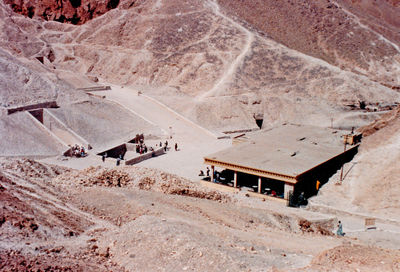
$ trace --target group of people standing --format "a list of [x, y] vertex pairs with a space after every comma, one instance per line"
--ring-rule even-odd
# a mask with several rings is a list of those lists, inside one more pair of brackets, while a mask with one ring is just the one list
[[152, 147], [148, 148], [144, 142], [144, 138], [141, 138], [138, 142], [136, 146], [136, 152], [140, 154], [140, 155], [148, 152], [149, 151], [154, 151], [154, 149]]
[[[210, 171], [209, 167], [207, 167], [206, 172], [206, 176], [209, 177], [210, 177]], [[202, 170], [200, 170], [199, 176], [205, 176], [204, 171]]]
[[[168, 140], [166, 140], [164, 144], [164, 151], [166, 152], [168, 149]], [[174, 146], [176, 152], [177, 150], [178, 152], [178, 145], [176, 142]], [[162, 145], [163, 146], [162, 142], [159, 143], [161, 148]]]
[[80, 146], [77, 144], [75, 144], [72, 148], [71, 146], [72, 156], [79, 157], [84, 157], [88, 154], [85, 151], [85, 150], [84, 146]]
[[151, 151], [153, 151], [153, 148], [151, 147], [148, 149], [146, 145], [147, 144], [141, 143], [137, 145], [136, 148], [136, 152], [140, 154], [142, 154], [146, 153], [150, 150]]
[[[149, 147], [149, 149], [144, 142], [144, 140], [143, 138], [139, 138], [137, 143], [136, 146], [136, 152], [140, 154], [141, 155], [146, 153], [149, 151], [154, 153], [154, 151], [153, 147]], [[161, 141], [159, 144], [160, 147], [163, 147], [165, 152], [168, 150], [168, 142], [167, 139], [163, 145]], [[117, 167], [118, 165], [119, 167], [121, 160], [123, 160], [123, 155], [120, 154], [117, 158], [116, 163]], [[102, 157], [103, 164], [108, 156], [107, 152], [105, 152], [101, 155]], [[175, 143], [175, 151], [178, 151], [178, 145], [179, 144]], [[209, 171], [208, 169], [208, 173], [209, 175]], [[84, 148], [83, 151], [84, 153]]]
[[[117, 157], [116, 162], [116, 166], [119, 166], [121, 161], [121, 160], [125, 159], [123, 157], [125, 156], [121, 154]], [[101, 155], [102, 157], [102, 162], [104, 163], [106, 159], [108, 156], [107, 152], [105, 152]]]

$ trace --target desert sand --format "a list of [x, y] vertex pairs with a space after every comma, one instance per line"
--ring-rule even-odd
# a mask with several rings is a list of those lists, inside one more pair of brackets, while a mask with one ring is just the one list
[[[235, 1], [182, 0], [116, 1], [4, 1], [0, 4], [0, 271], [188, 271], [396, 271], [400, 270], [399, 149], [400, 57], [399, 4], [393, 0], [371, 1]], [[251, 197], [245, 189], [235, 193], [221, 186], [219, 190], [202, 185], [198, 172], [205, 169], [202, 157], [231, 146], [232, 137], [258, 129], [254, 116], [262, 117], [264, 130], [286, 122], [349, 130], [353, 128], [364, 134], [358, 153], [351, 162], [344, 165], [344, 180], [338, 184], [340, 172], [335, 173], [306, 207], [291, 208], [276, 200]], [[171, 148], [166, 153], [131, 166], [116, 166], [116, 159], [109, 157], [103, 163], [98, 153], [132, 140], [137, 134], [144, 134], [146, 144], [155, 148], [167, 140]], [[91, 145], [85, 158], [67, 157], [62, 155], [73, 144]], [[43, 110], [43, 123], [24, 108], [34, 105], [52, 102], [58, 106]], [[339, 219], [343, 223], [344, 237], [335, 235]], [[109, 90], [83, 90], [79, 88], [109, 86]], [[374, 228], [366, 229], [366, 219], [375, 219]]]

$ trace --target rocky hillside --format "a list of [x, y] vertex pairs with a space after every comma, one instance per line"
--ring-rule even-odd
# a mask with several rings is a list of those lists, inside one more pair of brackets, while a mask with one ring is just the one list
[[[160, 171], [135, 167], [122, 167], [110, 169], [99, 167], [93, 167], [80, 171], [23, 160], [0, 160], [0, 271], [48, 270], [53, 271], [156, 271], [172, 270], [219, 271], [227, 269], [231, 271], [251, 270], [256, 271], [346, 271], [358, 269], [362, 271], [396, 271], [399, 267], [399, 251], [390, 249], [389, 245], [399, 245], [397, 240], [385, 240], [385, 232], [376, 231], [366, 238], [356, 234], [352, 237], [335, 237], [332, 232], [336, 221], [335, 217], [309, 212], [302, 209], [294, 210], [274, 201], [265, 202], [247, 197], [243, 194], [237, 195], [221, 193], [205, 188], [185, 179]], [[383, 241], [383, 249], [369, 245], [372, 241]]]
[[232, 14], [246, 21], [253, 27], [280, 43], [308, 55], [321, 59], [342, 69], [365, 75], [377, 81], [395, 86], [400, 86], [399, 70], [400, 36], [398, 31], [400, 24], [398, 17], [400, 7], [397, 1], [373, 1], [369, 0], [357, 1], [349, 1], [345, 0], [339, 1], [324, 0], [312, 1], [285, 1], [261, 0], [257, 1], [249, 0], [241, 1], [219, 0], [218, 2]]
[[[63, 23], [80, 24], [99, 16], [119, 6], [120, 0], [104, 0], [100, 1], [86, 0], [72, 0], [50, 1], [41, 1], [19, 0], [21, 1], [4, 0], [5, 3], [10, 5], [14, 12], [21, 14], [30, 18], [41, 18], [45, 20], [50, 20]], [[134, 5], [136, 1], [131, 0], [129, 5]]]
[[400, 170], [398, 166], [398, 162], [400, 158], [400, 151], [398, 147], [400, 143], [400, 128], [399, 107], [369, 126], [362, 128], [361, 131], [367, 136], [363, 140], [359, 152], [352, 161], [344, 166], [344, 179], [340, 186], [334, 184], [339, 181], [339, 173], [332, 177], [327, 185], [324, 186], [317, 196], [312, 199], [312, 206], [318, 207], [322, 204], [336, 209], [373, 214], [376, 216], [389, 218], [397, 220], [400, 215], [398, 196], [400, 192], [398, 181], [400, 178]]
[[[245, 5], [238, 1], [155, 1], [121, 2], [118, 6], [103, 15], [78, 26], [22, 17], [14, 13], [8, 5], [0, 4], [2, 36], [1, 47], [12, 55], [23, 57], [76, 86], [86, 85], [91, 80], [134, 86], [154, 97], [196, 122], [210, 129], [220, 131], [256, 127], [253, 114], [264, 116], [266, 126], [279, 122], [288, 121], [325, 126], [333, 125], [345, 128], [366, 124], [378, 118], [381, 109], [400, 101], [400, 94], [392, 88], [398, 86], [397, 72], [400, 66], [396, 41], [396, 33], [386, 39], [375, 30], [360, 25], [359, 20], [336, 3], [316, 2], [273, 2], [260, 6], [261, 2], [253, 1]], [[358, 108], [359, 101], [363, 101], [368, 105], [378, 105], [378, 113], [372, 114], [353, 110]], [[388, 18], [387, 29], [396, 29]], [[36, 58], [43, 59], [43, 64]]]

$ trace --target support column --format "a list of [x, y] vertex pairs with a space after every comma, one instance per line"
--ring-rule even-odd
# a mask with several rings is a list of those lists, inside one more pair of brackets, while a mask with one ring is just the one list
[[285, 183], [284, 188], [284, 199], [287, 199], [285, 200], [289, 199], [289, 192], [294, 190], [294, 185]]
[[258, 179], [258, 193], [261, 193], [261, 185], [262, 179], [260, 176]]
[[212, 164], [211, 169], [211, 180], [209, 181], [214, 182], [214, 172], [215, 168]]
[[234, 171], [234, 188], [237, 188], [237, 171]]

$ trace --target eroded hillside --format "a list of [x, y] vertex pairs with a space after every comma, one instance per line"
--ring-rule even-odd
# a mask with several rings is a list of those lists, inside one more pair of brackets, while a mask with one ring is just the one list
[[[56, 270], [113, 271], [205, 270], [300, 271], [397, 271], [399, 267], [398, 181], [399, 177], [399, 110], [387, 113], [400, 102], [399, 86], [400, 78], [398, 1], [347, 0], [327, 1], [148, 0], [96, 1], [17, 1], [3, 0], [0, 6], [0, 156], [41, 156], [43, 161], [85, 169], [81, 171], [25, 159], [0, 159], [0, 269], [22, 271], [28, 269]], [[344, 167], [344, 182], [335, 186], [339, 172], [320, 190], [307, 209], [293, 209], [273, 200], [251, 198], [246, 191], [223, 193], [200, 185], [198, 173], [205, 152], [214, 152], [231, 144], [218, 132], [256, 128], [254, 116], [264, 118], [264, 128], [284, 121], [328, 127], [348, 128], [371, 124], [362, 130], [372, 135], [365, 139], [357, 156]], [[180, 147], [141, 163], [153, 168], [122, 166], [114, 169], [116, 158], [102, 158], [95, 153], [130, 140], [138, 133], [145, 133], [146, 143], [162, 146], [167, 135], [171, 145], [177, 141]], [[68, 158], [59, 156], [67, 147], [53, 137], [63, 136], [73, 144], [68, 128], [95, 147], [86, 158]], [[26, 111], [8, 114], [7, 109], [55, 100], [59, 108], [47, 109], [45, 114], [54, 116], [47, 128]], [[88, 95], [78, 87], [112, 84], [111, 90]], [[334, 236], [338, 220], [342, 220], [346, 237]], [[368, 216], [376, 219], [376, 229], [365, 230], [365, 220]], [[53, 124], [64, 124], [68, 129], [61, 129]], [[197, 178], [189, 180], [178, 175]]]
[[75, 270], [94, 271], [158, 271], [182, 269], [217, 271], [225, 270], [286, 271], [348, 271], [355, 268], [366, 271], [392, 271], [398, 269], [399, 250], [377, 248], [369, 245], [370, 239], [375, 239], [390, 247], [396, 244], [396, 240], [385, 241], [385, 232], [377, 231], [366, 238], [356, 233], [351, 237], [335, 237], [332, 232], [336, 217], [286, 207], [274, 202], [263, 202], [259, 199], [250, 199], [243, 194], [237, 195], [221, 193], [200, 186], [180, 177], [156, 170], [134, 167], [113, 168], [93, 167], [80, 171], [24, 160], [0, 160], [0, 246], [0, 270], [24, 271], [28, 269], [67, 271]]
[[313, 205], [317, 206], [322, 204], [337, 209], [344, 209], [374, 215], [380, 217], [395, 219], [400, 217], [398, 196], [399, 192], [398, 181], [400, 178], [400, 170], [398, 166], [398, 162], [400, 158], [400, 151], [398, 147], [400, 143], [400, 120], [399, 116], [400, 108], [393, 110], [390, 114], [386, 114], [383, 118], [360, 130], [367, 136], [363, 141], [359, 153], [355, 157], [353, 161], [345, 165], [344, 170], [345, 177], [341, 185], [335, 185], [339, 180], [339, 173], [331, 178], [330, 183], [323, 187], [322, 191], [312, 201]]
[[[26, 18], [16, 15], [6, 6], [2, 4], [2, 47], [11, 53], [37, 61], [36, 57], [44, 57], [44, 66], [51, 70], [59, 77], [78, 86], [86, 85], [91, 80], [133, 86], [156, 98], [196, 122], [210, 129], [220, 131], [255, 127], [254, 114], [263, 116], [268, 126], [276, 122], [288, 121], [325, 126], [333, 125], [346, 128], [365, 124], [378, 118], [379, 113], [367, 114], [363, 111], [349, 111], [358, 107], [359, 101], [365, 101], [367, 105], [378, 105], [378, 111], [399, 101], [399, 93], [390, 86], [397, 86], [399, 63], [395, 32], [392, 41], [385, 39], [375, 30], [360, 26], [356, 18], [334, 3], [293, 4], [282, 2], [274, 2], [259, 8], [257, 2], [247, 5], [199, 0], [195, 1], [144, 1], [131, 6], [129, 1], [122, 1], [118, 7], [80, 26], [75, 26]], [[396, 26], [388, 18], [389, 31]], [[318, 26], [316, 30], [312, 30], [313, 25]]]
[[399, 69], [400, 37], [398, 30], [400, 23], [398, 16], [400, 9], [398, 3], [391, 1], [371, 1], [367, 0], [359, 1], [321, 1], [237, 1], [219, 0], [218, 2], [234, 15], [238, 16], [269, 37], [291, 48], [317, 58], [321, 59], [342, 69], [365, 75], [374, 80], [395, 86], [400, 85], [400, 80], [398, 76]]

